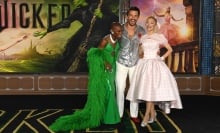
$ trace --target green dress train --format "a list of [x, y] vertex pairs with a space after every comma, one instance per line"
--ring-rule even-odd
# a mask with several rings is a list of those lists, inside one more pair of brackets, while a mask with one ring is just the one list
[[[112, 45], [108, 43], [105, 48], [101, 49], [96, 48], [92, 48], [88, 51], [87, 56], [87, 60], [89, 68], [89, 72], [88, 91], [87, 101], [83, 109], [75, 111], [73, 114], [62, 116], [58, 118], [55, 122], [50, 125], [50, 129], [55, 132], [59, 131], [80, 130], [82, 129], [98, 127], [101, 123], [106, 124], [116, 124], [120, 122], [120, 118], [116, 101], [115, 90], [115, 79], [116, 59], [119, 47], [117, 42], [116, 47], [112, 47]], [[113, 66], [111, 71], [106, 70], [104, 64], [107, 62]]]

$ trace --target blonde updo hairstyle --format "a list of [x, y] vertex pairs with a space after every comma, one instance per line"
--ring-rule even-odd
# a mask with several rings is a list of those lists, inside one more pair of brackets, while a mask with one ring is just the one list
[[159, 27], [157, 21], [157, 19], [153, 16], [148, 16], [146, 19], [146, 24], [149, 19], [153, 19], [155, 22], [155, 26], [154, 31], [156, 34], [159, 30]]

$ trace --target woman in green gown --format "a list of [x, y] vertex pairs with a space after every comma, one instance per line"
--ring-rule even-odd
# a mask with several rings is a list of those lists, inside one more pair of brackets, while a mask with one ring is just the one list
[[92, 128], [97, 127], [101, 124], [116, 124], [120, 122], [120, 120], [117, 103], [116, 104], [115, 87], [115, 78], [116, 60], [119, 47], [118, 40], [121, 36], [122, 32], [122, 28], [119, 22], [113, 22], [110, 29], [111, 33], [103, 38], [98, 47], [99, 48], [92, 48], [88, 51], [87, 55], [87, 59], [89, 68], [89, 72], [88, 91], [87, 101], [83, 109], [75, 111], [73, 114], [62, 116], [55, 120], [55, 122], [50, 125], [50, 129], [56, 132], [61, 131], [80, 130], [88, 128]]

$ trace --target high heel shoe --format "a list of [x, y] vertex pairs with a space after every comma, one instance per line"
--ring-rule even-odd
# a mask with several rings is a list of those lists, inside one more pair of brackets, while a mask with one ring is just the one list
[[146, 127], [148, 123], [149, 122], [142, 121], [141, 123], [141, 127]]
[[156, 119], [157, 113], [155, 111], [155, 116], [154, 117], [149, 119], [148, 122], [149, 123], [154, 123], [152, 122], [156, 121]]
[[165, 107], [164, 111], [166, 114], [170, 114], [171, 110], [170, 112], [170, 104], [169, 103], [165, 103]]

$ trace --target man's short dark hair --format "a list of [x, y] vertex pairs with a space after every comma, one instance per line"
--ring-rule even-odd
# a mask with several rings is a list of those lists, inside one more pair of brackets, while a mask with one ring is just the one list
[[128, 15], [130, 11], [137, 11], [139, 16], [140, 14], [140, 9], [139, 8], [135, 6], [132, 6], [128, 9], [127, 14]]

